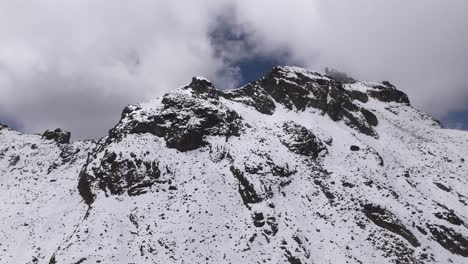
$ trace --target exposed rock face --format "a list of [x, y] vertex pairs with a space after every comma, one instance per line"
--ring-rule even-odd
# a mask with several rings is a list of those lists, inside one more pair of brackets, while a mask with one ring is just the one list
[[427, 227], [434, 238], [441, 246], [453, 253], [466, 257], [468, 257], [468, 238], [458, 233], [454, 230], [443, 225], [427, 224]]
[[372, 222], [378, 226], [386, 229], [394, 233], [399, 235], [405, 239], [414, 247], [419, 247], [420, 244], [416, 237], [403, 225], [400, 222], [392, 213], [379, 206], [371, 204], [366, 204], [363, 208], [364, 213]]
[[445, 210], [440, 212], [436, 212], [434, 215], [438, 218], [446, 221], [454, 225], [458, 225], [459, 226], [464, 224], [464, 221], [457, 216], [453, 210], [447, 210], [447, 209]]
[[152, 185], [160, 176], [160, 170], [156, 161], [149, 162], [133, 157], [133, 159], [125, 159], [119, 158], [115, 152], [106, 153], [102, 159], [99, 167], [93, 167], [92, 169], [95, 176], [100, 179], [99, 187], [104, 190], [109, 190], [111, 194], [121, 194], [125, 191], [127, 191], [129, 195], [136, 195], [145, 192], [144, 188]]
[[386, 102], [392, 102], [408, 104], [409, 106], [410, 102], [408, 96], [403, 92], [396, 89], [394, 85], [390, 84], [388, 81], [384, 81], [381, 85], [377, 85], [373, 87], [375, 89], [369, 91], [369, 95], [381, 101]]
[[91, 189], [92, 183], [92, 179], [89, 175], [84, 172], [79, 173], [78, 187], [79, 195], [82, 197], [84, 202], [89, 206], [94, 202], [95, 196], [92, 191]]
[[[273, 69], [264, 77], [254, 84], [264, 89], [276, 101], [291, 110], [295, 109], [302, 112], [308, 108], [314, 108], [320, 110], [323, 114], [327, 114], [333, 121], [343, 121], [349, 126], [355, 128], [366, 135], [378, 137], [371, 123], [377, 118], [368, 110], [364, 115], [363, 108], [353, 102], [353, 98], [343, 87], [341, 83], [320, 74], [303, 71], [293, 67], [277, 67]], [[352, 95], [356, 96], [356, 92]]]
[[44, 136], [22, 134], [6, 127], [0, 128], [0, 198], [3, 202], [0, 215], [0, 258], [2, 263], [190, 263], [465, 263], [468, 256], [468, 197], [468, 168], [465, 161], [468, 151], [468, 136], [466, 132], [441, 129], [433, 119], [411, 107], [405, 95], [388, 82], [377, 83], [341, 80], [294, 67], [276, 67], [259, 80], [235, 90], [216, 90], [208, 80], [197, 77], [189, 84], [151, 101], [128, 106], [122, 111], [121, 119], [108, 136], [96, 141], [81, 141], [70, 143], [63, 131], [50, 131]]
[[162, 107], [157, 112], [149, 114], [144, 112], [139, 106], [129, 106], [124, 109], [122, 116], [122, 122], [109, 132], [111, 137], [118, 137], [125, 133], [149, 133], [164, 138], [168, 147], [183, 151], [192, 150], [207, 145], [205, 137], [210, 135], [215, 136], [223, 136], [227, 138], [238, 135], [241, 128], [241, 119], [237, 113], [220, 105], [219, 101], [218, 92], [214, 88], [211, 83], [205, 80], [194, 78], [191, 84], [176, 91], [165, 95], [162, 100]]
[[368, 95], [365, 93], [359, 91], [353, 90], [349, 91], [348, 92], [349, 96], [354, 100], [357, 100], [363, 103], [367, 103], [369, 99]]
[[320, 140], [315, 136], [313, 132], [302, 126], [292, 121], [288, 121], [283, 123], [283, 130], [285, 134], [280, 139], [283, 144], [291, 151], [296, 154], [308, 156], [315, 158], [319, 156], [322, 151], [326, 151], [326, 149]]
[[190, 84], [164, 96], [161, 101], [161, 106], [156, 109], [146, 109], [140, 105], [127, 106], [122, 113], [122, 118], [118, 125], [109, 132], [109, 137], [92, 155], [85, 170], [81, 174], [84, 200], [91, 203], [94, 201], [91, 188], [85, 186], [94, 186], [101, 190], [108, 191], [112, 194], [122, 195], [125, 191], [130, 195], [135, 195], [147, 192], [158, 181], [161, 174], [158, 161], [142, 158], [133, 153], [123, 156], [121, 152], [110, 151], [106, 148], [122, 141], [126, 135], [148, 133], [163, 139], [167, 147], [183, 152], [189, 151], [209, 145], [206, 139], [207, 135], [221, 137], [226, 141], [230, 136], [238, 136], [242, 126], [242, 120], [236, 112], [221, 105], [219, 101], [218, 92], [208, 80], [194, 77]]
[[262, 88], [257, 84], [253, 83], [239, 89], [224, 92], [220, 93], [220, 96], [237, 102], [241, 102], [256, 109], [258, 111], [263, 114], [272, 115], [276, 109], [275, 104], [271, 96]]
[[63, 131], [59, 128], [58, 128], [54, 130], [47, 130], [42, 134], [42, 138], [48, 140], [53, 140], [60, 144], [69, 144], [70, 142], [71, 133], [66, 131]]

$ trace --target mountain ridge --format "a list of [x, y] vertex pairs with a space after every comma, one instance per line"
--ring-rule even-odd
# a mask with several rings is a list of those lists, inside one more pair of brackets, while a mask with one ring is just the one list
[[0, 140], [4, 146], [0, 151], [1, 189], [6, 210], [0, 213], [3, 229], [0, 247], [0, 258], [9, 263], [130, 263], [327, 263], [463, 263], [468, 256], [467, 221], [467, 169], [465, 164], [468, 142], [467, 132], [443, 129], [435, 119], [414, 109], [406, 95], [388, 82], [341, 82], [332, 77], [291, 66], [280, 66], [274, 68], [259, 80], [235, 90], [218, 90], [206, 78], [194, 77], [191, 83], [151, 101], [125, 107], [120, 120], [107, 136], [95, 141], [68, 142], [70, 136], [61, 130], [49, 131], [43, 135], [25, 135], [5, 127], [0, 128]]

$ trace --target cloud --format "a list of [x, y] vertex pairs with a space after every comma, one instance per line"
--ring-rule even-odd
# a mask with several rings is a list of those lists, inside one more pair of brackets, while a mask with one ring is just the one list
[[381, 80], [387, 79], [409, 94], [415, 106], [440, 118], [450, 111], [464, 110], [468, 98], [468, 82], [466, 77], [468, 66], [468, 2], [463, 0], [441, 1], [435, 0], [395, 1], [373, 0], [339, 1], [335, 0], [298, 0], [284, 1], [252, 0], [197, 0], [184, 2], [144, 0], [125, 1], [121, 0], [35, 0], [0, 1], [0, 115], [19, 123], [26, 132], [38, 132], [58, 126], [72, 131], [76, 138], [101, 137], [116, 123], [124, 105], [150, 99], [189, 82], [193, 75], [202, 75], [211, 79], [221, 87], [233, 87], [239, 84], [245, 69], [238, 68], [261, 57], [265, 61], [283, 61], [317, 70], [329, 66], [344, 70], [358, 79]]
[[273, 53], [277, 50], [287, 50], [290, 55], [290, 61], [313, 69], [322, 70], [326, 65], [345, 70], [360, 79], [379, 80], [390, 80], [409, 94], [415, 106], [440, 117], [452, 110], [459, 110], [466, 107], [468, 99], [468, 80], [466, 76], [468, 67], [468, 2], [463, 0], [444, 1], [430, 0], [405, 1], [367, 0], [346, 1], [328, 0], [306, 1], [296, 0], [271, 3], [265, 0], [238, 1], [237, 23], [250, 30], [248, 35], [264, 51]]
[[210, 1], [190, 1], [181, 5], [166, 1], [80, 0], [64, 1], [52, 0], [20, 1], [1, 1], [0, 6], [0, 89], [0, 108], [21, 121], [27, 132], [39, 132], [56, 125], [71, 130], [77, 138], [98, 137], [106, 134], [107, 130], [115, 124], [124, 105], [155, 97], [190, 81], [193, 75], [205, 75], [215, 81], [226, 84], [236, 82], [235, 69], [231, 72], [213, 52], [209, 36], [217, 15], [225, 6], [222, 0], [215, 4]]

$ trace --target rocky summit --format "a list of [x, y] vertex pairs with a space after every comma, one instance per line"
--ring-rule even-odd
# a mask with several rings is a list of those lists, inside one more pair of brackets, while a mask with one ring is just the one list
[[259, 80], [235, 90], [218, 90], [207, 79], [196, 77], [187, 85], [151, 101], [128, 106], [123, 110], [121, 120], [100, 140], [70, 142], [70, 134], [59, 129], [46, 131], [43, 135], [27, 135], [0, 124], [0, 263], [7, 263], [291, 263], [468, 263], [468, 132], [445, 129], [436, 120], [412, 107], [407, 95], [388, 82], [365, 82], [325, 75], [294, 67], [275, 67]]

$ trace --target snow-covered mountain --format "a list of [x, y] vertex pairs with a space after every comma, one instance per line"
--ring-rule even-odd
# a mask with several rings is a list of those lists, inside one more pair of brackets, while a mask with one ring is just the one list
[[468, 263], [468, 167], [465, 160], [468, 153], [468, 132], [442, 129], [436, 120], [412, 107], [407, 96], [388, 82], [341, 82], [337, 79], [295, 67], [276, 67], [259, 80], [236, 90], [217, 91], [207, 79], [195, 77], [190, 84], [151, 101], [126, 107], [118, 124], [101, 140], [69, 143], [70, 134], [60, 130], [48, 131], [42, 135], [26, 135], [0, 125], [0, 263], [345, 263]]

